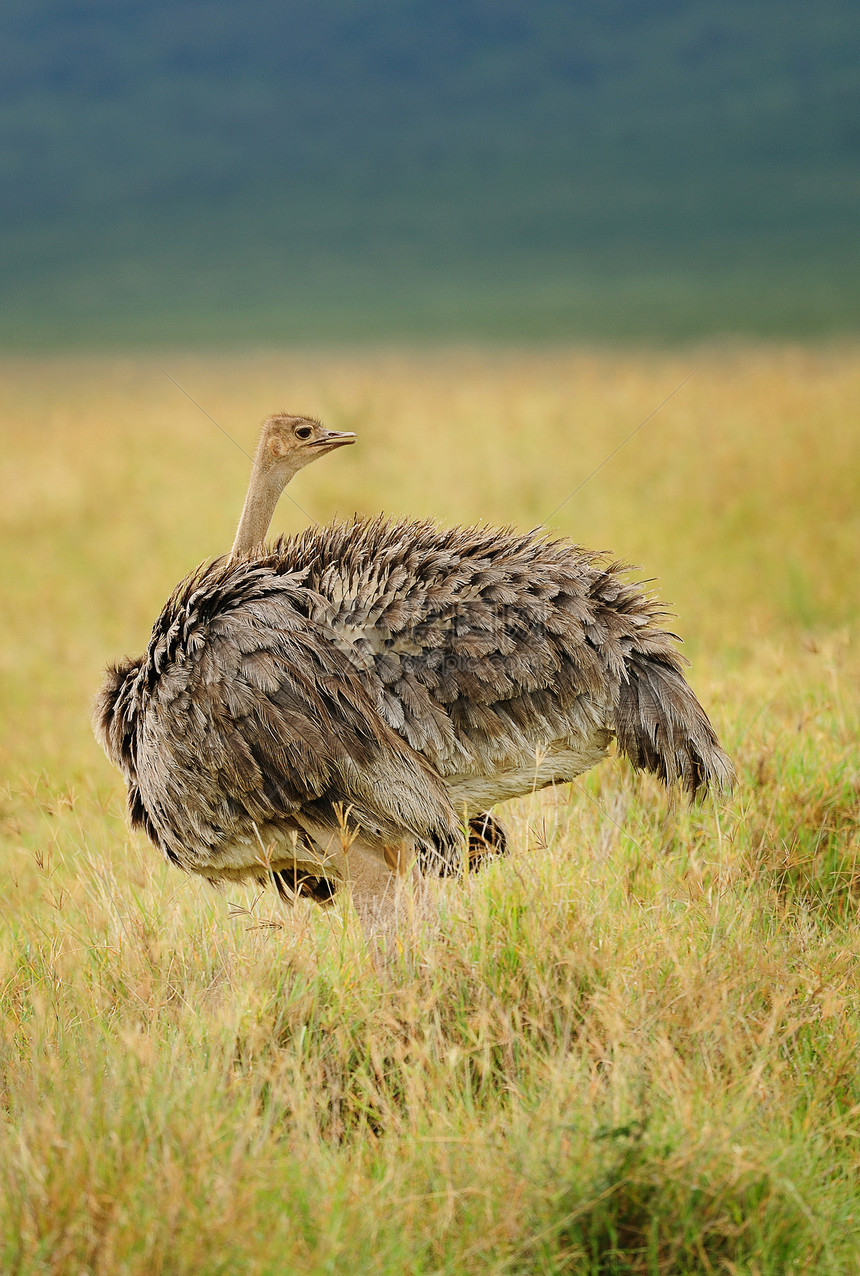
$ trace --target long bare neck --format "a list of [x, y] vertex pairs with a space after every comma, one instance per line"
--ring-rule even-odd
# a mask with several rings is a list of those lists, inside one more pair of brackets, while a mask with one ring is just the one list
[[[261, 459], [262, 446], [258, 451], [253, 464], [247, 493], [231, 552], [232, 559], [257, 548], [265, 541], [276, 506], [286, 484], [282, 468], [278, 473]], [[287, 482], [293, 475], [287, 475]]]

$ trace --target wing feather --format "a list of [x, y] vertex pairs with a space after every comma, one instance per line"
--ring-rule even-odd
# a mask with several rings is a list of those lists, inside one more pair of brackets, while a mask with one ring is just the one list
[[[460, 827], [443, 785], [428, 764], [379, 715], [357, 670], [303, 613], [296, 601], [305, 595], [290, 576], [251, 563], [231, 567], [218, 563], [207, 569], [212, 593], [205, 591], [206, 570], [172, 598], [156, 626], [145, 657], [110, 673], [97, 706], [97, 731], [108, 752], [127, 774], [132, 817], [177, 861], [194, 868], [195, 847], [210, 850], [223, 842], [252, 837], [254, 826], [287, 824], [312, 804], [317, 821], [337, 830], [340, 809], [350, 808], [352, 822], [380, 846], [399, 843], [404, 836], [453, 851]], [[221, 612], [207, 616], [212, 594], [220, 596]], [[232, 590], [222, 577], [233, 572]]]

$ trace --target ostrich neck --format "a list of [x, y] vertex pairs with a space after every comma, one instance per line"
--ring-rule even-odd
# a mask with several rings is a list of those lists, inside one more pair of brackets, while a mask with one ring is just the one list
[[285, 482], [283, 471], [277, 474], [261, 464], [258, 456], [254, 462], [249, 485], [231, 553], [232, 559], [255, 549], [265, 541], [276, 506], [283, 490], [292, 475], [288, 475]]

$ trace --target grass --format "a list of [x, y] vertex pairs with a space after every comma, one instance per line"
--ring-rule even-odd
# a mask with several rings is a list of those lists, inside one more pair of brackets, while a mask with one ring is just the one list
[[[860, 800], [856, 550], [860, 535], [860, 347], [714, 347], [689, 351], [389, 352], [153, 358], [9, 359], [0, 367], [2, 568], [0, 575], [0, 917], [0, 1270], [17, 1276], [182, 1273], [848, 1273], [860, 1270], [860, 962]], [[248, 450], [257, 420], [276, 405], [316, 411], [333, 427], [358, 429], [360, 446], [302, 473], [291, 491], [316, 519], [357, 508], [533, 524], [545, 517], [692, 371], [695, 375], [551, 521], [553, 527], [643, 566], [678, 612], [695, 686], [739, 768], [733, 798], [688, 809], [618, 761], [503, 811], [512, 854], [466, 884], [440, 890], [440, 923], [375, 970], [349, 911], [292, 910], [238, 887], [220, 895], [180, 875], [125, 829], [121, 784], [90, 738], [87, 711], [105, 659], [141, 648], [168, 589], [198, 560], [229, 545], [248, 462], [164, 376], [166, 371]], [[278, 527], [299, 529], [305, 517], [284, 501]]]

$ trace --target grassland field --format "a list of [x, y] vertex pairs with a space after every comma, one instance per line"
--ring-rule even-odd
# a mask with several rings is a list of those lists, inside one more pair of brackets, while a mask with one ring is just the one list
[[[723, 1273], [742, 1276], [860, 1272], [860, 651], [860, 344], [728, 345], [675, 350], [454, 350], [7, 358], [0, 365], [0, 1265], [3, 1276], [175, 1276], [317, 1274]], [[535, 795], [499, 812], [510, 831], [511, 854], [466, 882], [439, 886], [439, 919], [380, 965], [372, 962], [347, 904], [327, 912], [236, 886], [220, 894], [169, 867], [125, 826], [123, 786], [90, 735], [89, 706], [106, 660], [141, 650], [168, 591], [195, 564], [228, 548], [247, 479], [248, 460], [169, 376], [249, 452], [259, 419], [276, 407], [305, 411], [359, 435], [358, 445], [302, 472], [278, 511], [276, 531], [358, 510], [532, 526], [551, 516], [548, 528], [635, 565], [676, 612], [694, 686], [739, 770], [734, 795], [690, 807], [614, 758], [573, 785]], [[660, 403], [660, 410], [564, 505], [564, 501]]]

